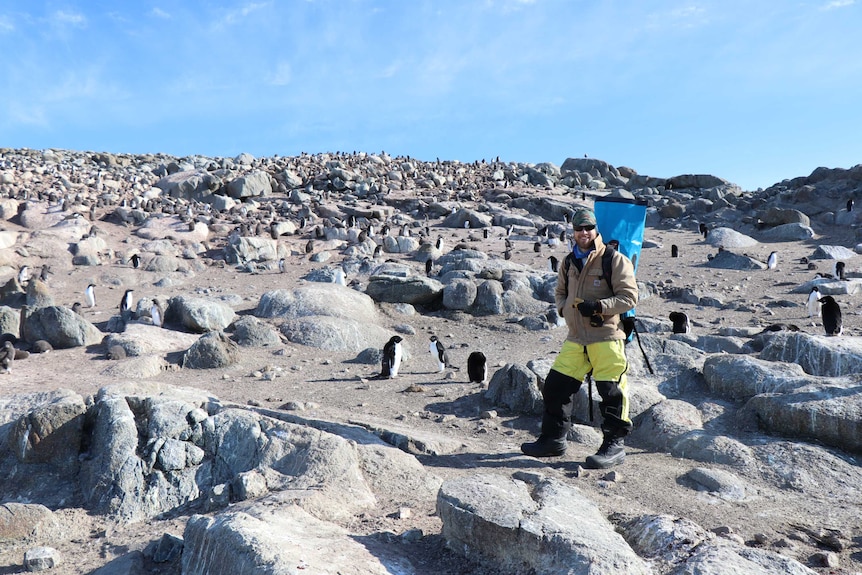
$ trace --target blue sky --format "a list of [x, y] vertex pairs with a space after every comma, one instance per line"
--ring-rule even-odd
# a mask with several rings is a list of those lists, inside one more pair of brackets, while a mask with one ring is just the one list
[[0, 1], [0, 147], [225, 156], [246, 152], [259, 156], [354, 150], [467, 161], [498, 156], [505, 161], [562, 163], [567, 157], [591, 156], [659, 178], [689, 173], [714, 174], [751, 190], [811, 172], [817, 166], [850, 168], [862, 161], [862, 0], [348, 0], [76, 1]]

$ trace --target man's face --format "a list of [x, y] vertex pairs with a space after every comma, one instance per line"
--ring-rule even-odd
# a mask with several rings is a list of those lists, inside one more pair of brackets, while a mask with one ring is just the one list
[[592, 247], [594, 241], [598, 234], [595, 226], [575, 226], [573, 229], [575, 242], [581, 251], [586, 251]]

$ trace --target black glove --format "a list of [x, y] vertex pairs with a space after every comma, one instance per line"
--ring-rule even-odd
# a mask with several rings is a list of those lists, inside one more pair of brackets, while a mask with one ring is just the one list
[[590, 317], [597, 314], [600, 314], [601, 308], [600, 304], [596, 301], [590, 300], [586, 300], [582, 302], [577, 304], [577, 308], [581, 315], [585, 317]]

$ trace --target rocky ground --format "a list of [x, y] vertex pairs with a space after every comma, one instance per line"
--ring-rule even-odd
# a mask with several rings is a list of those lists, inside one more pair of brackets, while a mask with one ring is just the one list
[[[490, 373], [506, 364], [553, 358], [565, 336], [565, 328], [531, 332], [506, 316], [476, 317], [458, 312], [420, 310], [407, 316], [388, 306], [380, 306], [390, 329], [409, 324], [416, 333], [404, 336], [409, 355], [396, 379], [373, 379], [380, 367], [353, 362], [357, 354], [326, 352], [289, 343], [269, 348], [244, 348], [239, 364], [216, 370], [169, 369], [154, 379], [164, 383], [205, 389], [225, 401], [277, 409], [288, 405], [304, 417], [367, 423], [397, 424], [438, 434], [463, 444], [454, 454], [417, 456], [429, 471], [445, 479], [482, 469], [502, 473], [536, 473], [556, 477], [583, 490], [609, 516], [651, 512], [690, 518], [707, 529], [726, 529], [750, 545], [765, 546], [787, 554], [821, 573], [862, 573], [862, 531], [858, 523], [859, 500], [833, 504], [828, 494], [788, 489], [750, 478], [756, 493], [742, 501], [729, 501], [686, 487], [679, 478], [701, 463], [629, 446], [627, 462], [613, 474], [578, 469], [597, 444], [572, 442], [566, 456], [541, 461], [521, 456], [518, 445], [535, 437], [539, 418], [508, 413], [483, 399], [485, 385], [467, 382], [466, 356], [476, 349], [487, 354]], [[772, 250], [779, 250], [778, 269], [749, 271], [715, 270], [704, 265], [718, 249], [704, 240], [692, 222], [669, 222], [648, 226], [637, 279], [659, 292], [668, 287], [688, 287], [722, 295], [725, 308], [688, 305], [658, 294], [642, 299], [637, 315], [665, 319], [671, 311], [684, 311], [691, 317], [694, 334], [713, 334], [721, 327], [792, 323], [811, 333], [822, 333], [820, 321], [806, 317], [805, 296], [791, 292], [818, 272], [799, 262], [821, 244], [855, 246], [853, 231], [815, 225], [819, 236], [809, 241], [765, 243], [740, 251], [764, 262]], [[303, 253], [308, 236], [296, 235], [279, 239], [292, 251], [282, 274], [276, 267], [253, 274], [230, 267], [208, 266], [193, 274], [171, 274], [171, 286], [154, 286], [165, 274], [135, 270], [119, 258], [100, 266], [71, 266], [68, 254], [27, 258], [33, 270], [48, 262], [55, 271], [48, 283], [57, 303], [69, 306], [82, 299], [87, 283], [97, 284], [97, 306], [83, 311], [86, 318], [102, 329], [116, 312], [123, 290], [134, 287], [137, 298], [185, 294], [236, 295], [235, 312], [250, 315], [265, 291], [297, 285], [310, 270], [321, 267]], [[119, 557], [148, 547], [166, 532], [181, 535], [187, 516], [122, 526], [75, 508], [56, 511], [64, 535], [40, 543], [57, 548], [63, 557], [63, 573], [89, 573]], [[433, 507], [409, 501], [381, 501], [379, 508], [347, 526], [353, 532], [409, 546], [412, 561], [424, 573], [495, 573], [494, 568], [474, 565], [445, 549]], [[117, 381], [102, 372], [111, 364], [102, 346], [51, 351], [15, 362], [13, 373], [0, 376], [0, 393], [5, 395], [65, 387], [86, 395]], [[503, 228], [495, 228], [488, 240], [469, 229], [440, 228], [432, 224], [432, 238], [441, 235], [450, 247], [461, 241], [501, 259], [505, 250]], [[531, 242], [519, 242], [512, 253], [512, 261], [544, 270], [549, 255], [565, 256], [564, 247], [545, 247], [537, 254]], [[22, 573], [23, 553], [37, 541], [0, 542], [0, 574]], [[811, 535], [838, 528], [848, 545], [836, 550], [837, 566], [824, 567], [816, 554], [829, 550]], [[457, 369], [439, 373], [426, 345], [432, 333], [447, 345]], [[108, 244], [119, 253], [128, 250], [130, 228], [107, 221], [100, 225]], [[862, 328], [855, 297], [842, 297], [846, 335], [860, 335]], [[167, 564], [146, 563], [148, 573], [179, 573], [178, 562]], [[401, 535], [419, 528], [426, 537], [413, 541]], [[7, 220], [4, 229], [33, 232]], [[407, 256], [387, 254], [391, 257], [422, 267]], [[729, 426], [726, 433], [746, 439], [746, 434]], [[214, 254], [225, 238], [211, 239]], [[671, 245], [679, 246], [679, 258], [671, 258]], [[849, 271], [860, 268], [859, 261], [847, 261]], [[853, 454], [838, 455], [858, 467]], [[797, 305], [773, 305], [784, 299]], [[4, 283], [15, 271], [8, 267]], [[634, 343], [628, 353], [640, 354]], [[817, 264], [827, 272], [827, 262]]]

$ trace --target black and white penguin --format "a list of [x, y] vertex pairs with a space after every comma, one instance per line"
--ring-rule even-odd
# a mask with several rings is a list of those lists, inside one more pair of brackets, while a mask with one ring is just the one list
[[346, 286], [347, 282], [346, 281], [346, 277], [343, 268], [339, 267], [335, 269], [335, 272], [333, 282], [339, 285]]
[[821, 303], [821, 316], [824, 329], [827, 336], [835, 336], [840, 335], [843, 331], [842, 317], [840, 307], [833, 297], [828, 295], [823, 297], [818, 301]]
[[671, 257], [673, 258], [677, 258], [679, 254], [678, 246], [674, 244], [674, 245], [671, 246]]
[[854, 202], [853, 198], [851, 198], [847, 200], [846, 207], [848, 212], [851, 212], [853, 208]]
[[133, 254], [130, 258], [129, 260], [132, 265], [133, 268], [138, 269], [140, 265], [140, 256], [137, 254]]
[[85, 299], [89, 308], [93, 308], [96, 304], [95, 291], [95, 284], [89, 284], [85, 290]]
[[278, 268], [280, 273], [284, 273], [285, 271], [285, 258], [283, 257], [278, 260]]
[[534, 243], [534, 252], [539, 253], [541, 253], [542, 247], [542, 246], [541, 242], [538, 242], [538, 241]]
[[381, 255], [382, 251], [382, 245], [377, 245], [374, 249], [372, 256], [372, 258], [377, 258]]
[[549, 263], [549, 267], [550, 271], [554, 272], [558, 272], [559, 266], [559, 262], [558, 258], [552, 255], [548, 258]]
[[402, 357], [402, 345], [403, 337], [396, 335], [389, 339], [383, 348], [382, 359], [381, 378], [392, 378], [397, 377]]
[[772, 270], [776, 268], [778, 263], [778, 256], [777, 251], [774, 251], [769, 254], [767, 261], [767, 269]]
[[839, 261], [835, 263], [835, 268], [834, 273], [835, 277], [842, 281], [846, 279], [845, 272], [845, 262]]
[[483, 239], [488, 239], [489, 235], [489, 229], [487, 228], [483, 228]]
[[0, 366], [5, 374], [11, 373], [12, 364], [15, 358], [16, 351], [11, 341], [6, 340], [0, 348]]
[[132, 313], [133, 304], [134, 302], [133, 293], [133, 289], [127, 289], [122, 297], [119, 308], [120, 308], [121, 315], [125, 316], [126, 315]]
[[154, 300], [150, 308], [150, 314], [153, 325], [157, 327], [163, 327], [163, 314], [159, 304]]
[[699, 226], [699, 231], [705, 240], [706, 239], [709, 231], [707, 225], [704, 223], [700, 223]]
[[690, 321], [687, 315], [682, 312], [670, 312], [669, 318], [673, 323], [673, 333], [679, 333], [681, 334], [690, 333], [691, 329]]
[[82, 310], [82, 306], [80, 302], [75, 302], [72, 306], [72, 308], [71, 308], [73, 312], [80, 316], [83, 316]]
[[19, 270], [18, 274], [17, 279], [19, 285], [23, 286], [28, 283], [31, 277], [29, 265], [23, 265]]
[[314, 241], [313, 239], [309, 239], [305, 246], [305, 253], [308, 254], [312, 253], [314, 250]]
[[467, 362], [467, 368], [470, 383], [483, 383], [487, 377], [487, 372], [486, 357], [481, 351], [475, 351], [469, 354]]
[[430, 337], [429, 351], [437, 360], [439, 372], [443, 372], [449, 365], [449, 361], [448, 354], [444, 346], [435, 335]]
[[435, 243], [435, 248], [438, 250], [442, 251], [444, 246], [444, 244], [442, 236], [438, 235], [438, 236]]
[[425, 264], [425, 268], [426, 276], [430, 277], [432, 272], [433, 264], [433, 260], [430, 258], [426, 260]]
[[819, 300], [820, 296], [820, 291], [817, 286], [813, 286], [810, 292], [808, 297], [807, 302], [808, 317], [813, 317], [820, 316], [821, 310], [821, 305]]

